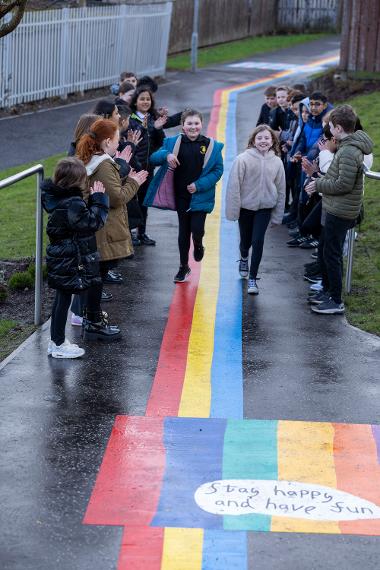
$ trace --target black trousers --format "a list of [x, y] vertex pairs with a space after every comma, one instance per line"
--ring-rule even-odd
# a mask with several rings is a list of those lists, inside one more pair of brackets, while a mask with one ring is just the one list
[[201, 245], [205, 230], [205, 224], [207, 213], [200, 211], [188, 211], [190, 212], [177, 211], [179, 223], [178, 242], [180, 257], [180, 262], [182, 266], [187, 266], [189, 258], [190, 241], [191, 235], [195, 244]]
[[248, 258], [249, 250], [252, 247], [250, 270], [249, 277], [251, 279], [256, 279], [263, 252], [265, 234], [271, 218], [272, 209], [263, 209], [254, 211], [241, 208], [239, 219], [240, 241], [240, 252], [242, 258]]
[[[58, 346], [64, 342], [65, 338], [65, 329], [69, 307], [71, 302], [72, 293], [64, 290], [56, 290], [56, 294], [52, 309], [51, 320], [51, 340]], [[101, 314], [101, 303], [102, 283], [91, 287], [79, 295], [75, 295], [79, 307], [82, 306], [82, 315], [85, 309], [88, 320], [96, 322], [99, 321]], [[74, 314], [81, 314], [79, 312]]]
[[337, 303], [342, 303], [342, 297], [343, 261], [343, 249], [347, 231], [355, 226], [355, 220], [347, 220], [327, 213], [324, 227], [321, 235], [322, 241], [319, 250], [319, 260], [321, 264], [322, 272], [322, 282], [324, 290], [329, 292], [332, 299]]
[[[73, 300], [71, 304], [71, 311], [76, 315], [83, 316], [86, 311], [89, 319], [89, 314], [98, 313], [102, 310], [100, 306], [101, 300], [102, 286], [96, 286], [82, 292], [73, 296]], [[111, 260], [109, 261], [99, 261], [99, 267], [100, 275], [103, 280], [109, 270], [118, 266], [118, 260]]]
[[146, 225], [148, 214], [148, 208], [145, 206], [143, 204], [148, 188], [153, 177], [153, 172], [149, 172], [149, 175], [147, 179], [140, 187], [138, 191], [137, 196], [141, 211], [143, 220], [141, 224], [138, 225], [138, 235], [143, 235], [146, 231]]

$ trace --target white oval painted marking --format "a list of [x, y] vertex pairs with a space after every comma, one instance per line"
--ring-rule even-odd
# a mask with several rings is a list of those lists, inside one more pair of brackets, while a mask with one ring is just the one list
[[222, 515], [234, 515], [261, 514], [315, 520], [338, 521], [380, 518], [380, 508], [375, 504], [354, 495], [335, 489], [315, 484], [288, 481], [236, 479], [209, 482], [202, 485], [196, 490], [194, 497], [197, 504], [200, 508], [213, 514]]

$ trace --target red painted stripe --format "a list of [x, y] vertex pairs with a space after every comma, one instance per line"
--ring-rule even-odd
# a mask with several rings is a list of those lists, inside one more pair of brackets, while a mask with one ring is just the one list
[[[168, 320], [164, 333], [157, 368], [146, 410], [146, 416], [177, 416], [180, 403], [187, 362], [188, 348], [195, 302], [198, 287], [201, 268], [201, 264], [190, 261], [192, 272], [189, 281], [183, 284], [176, 285], [169, 311]], [[222, 90], [217, 90], [214, 95], [213, 106], [207, 132], [208, 136], [215, 137], [219, 118]], [[190, 260], [192, 257], [192, 252], [190, 252]]]
[[155, 376], [146, 410], [146, 416], [177, 416], [180, 403], [186, 368], [189, 339], [191, 331], [192, 320], [200, 273], [200, 263], [190, 263], [192, 271], [189, 282], [176, 285], [169, 311], [168, 319], [164, 334]]
[[162, 553], [163, 547], [164, 529], [159, 528], [141, 527], [125, 527], [123, 535], [117, 570], [160, 570], [161, 566]]
[[83, 524], [135, 526], [149, 526], [156, 512], [160, 495], [165, 465], [165, 449], [163, 443], [163, 418], [132, 417], [118, 416], [116, 420], [84, 519]]
[[[377, 458], [377, 450], [371, 427], [367, 425], [333, 424], [335, 429], [334, 446], [334, 453], [337, 481], [337, 488], [370, 501], [380, 506], [380, 468]], [[347, 534], [357, 534], [380, 535], [380, 520], [362, 520], [358, 521], [339, 522], [341, 532]]]

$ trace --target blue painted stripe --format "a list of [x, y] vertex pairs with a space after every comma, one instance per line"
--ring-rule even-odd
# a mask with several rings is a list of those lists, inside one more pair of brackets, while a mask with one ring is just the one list
[[166, 451], [166, 466], [159, 503], [156, 514], [152, 522], [152, 526], [165, 527], [198, 528], [223, 529], [223, 518], [205, 511], [198, 507], [194, 499], [194, 493], [200, 485], [215, 480], [220, 480], [222, 476], [222, 467], [224, 434], [227, 421], [222, 419], [211, 420], [206, 418], [166, 418], [164, 422], [164, 444]]
[[238, 238], [238, 225], [227, 221], [224, 216], [226, 191], [229, 173], [233, 162], [237, 154], [236, 141], [236, 114], [237, 92], [229, 95], [229, 102], [227, 112], [226, 137], [224, 165], [224, 173], [222, 189], [222, 207], [220, 231], [220, 272], [219, 293], [217, 305], [215, 327], [214, 350], [211, 374], [211, 388], [212, 392], [211, 411], [211, 417], [243, 418], [243, 381], [242, 358], [242, 288], [236, 262], [237, 256], [236, 242]]
[[243, 532], [216, 530], [205, 530], [204, 535], [203, 549], [202, 570], [245, 570], [247, 567], [247, 533]]

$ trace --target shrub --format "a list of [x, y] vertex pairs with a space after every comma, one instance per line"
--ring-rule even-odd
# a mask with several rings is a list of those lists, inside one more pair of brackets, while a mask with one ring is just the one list
[[[27, 270], [32, 277], [34, 282], [35, 278], [35, 264], [33, 261], [29, 266]], [[42, 268], [43, 278], [44, 280], [47, 279], [47, 265], [45, 264], [43, 264]]]
[[34, 281], [32, 275], [27, 271], [23, 272], [15, 272], [10, 278], [8, 282], [9, 288], [15, 290], [23, 290], [26, 288], [30, 289], [33, 288]]
[[8, 295], [7, 289], [5, 285], [0, 283], [0, 303], [5, 301]]

